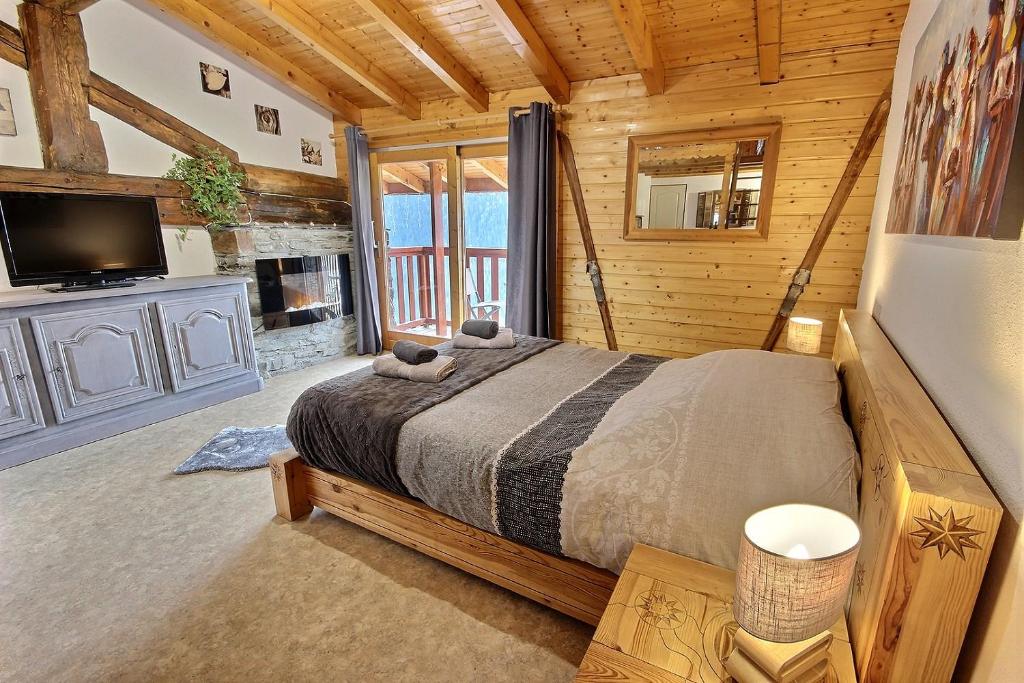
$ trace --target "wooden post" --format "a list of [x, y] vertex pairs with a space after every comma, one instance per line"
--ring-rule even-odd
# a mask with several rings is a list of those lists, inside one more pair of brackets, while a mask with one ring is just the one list
[[805, 254], [793, 277], [788, 293], [783, 301], [762, 345], [762, 350], [772, 350], [783, 330], [804, 288], [810, 281], [811, 272], [861, 173], [872, 151], [886, 124], [891, 102], [892, 81], [883, 91], [870, 115], [843, 174]]
[[29, 70], [29, 77], [40, 137], [44, 166], [49, 169], [95, 172], [107, 172], [108, 164], [105, 148], [99, 127], [90, 117], [87, 86], [90, 76], [89, 65], [81, 19], [77, 14], [69, 14], [37, 4], [27, 2], [19, 5], [21, 28]]
[[294, 521], [307, 515], [312, 511], [313, 507], [308, 498], [303, 472], [303, 464], [297, 452], [292, 448], [272, 455], [269, 463], [276, 509], [278, 515], [290, 521]]
[[[434, 275], [434, 288], [437, 336], [446, 336], [447, 332], [446, 294], [444, 256], [444, 214], [442, 198], [443, 189], [442, 176], [442, 162], [429, 162], [429, 188], [431, 200], [432, 242], [434, 261], [433, 271]], [[450, 196], [449, 202], [453, 201]]]
[[463, 217], [463, 183], [462, 160], [456, 147], [450, 146], [446, 149], [445, 177], [447, 186], [449, 222], [448, 228], [449, 256], [450, 265], [449, 274], [450, 285], [451, 319], [453, 329], [460, 329], [466, 314], [465, 277], [465, 247]]
[[568, 181], [575, 210], [580, 227], [587, 260], [587, 271], [594, 287], [596, 300], [601, 316], [608, 349], [617, 351], [617, 344], [609, 307], [605, 295], [604, 287], [582, 191], [571, 143], [566, 134], [560, 131], [557, 135], [563, 166]]

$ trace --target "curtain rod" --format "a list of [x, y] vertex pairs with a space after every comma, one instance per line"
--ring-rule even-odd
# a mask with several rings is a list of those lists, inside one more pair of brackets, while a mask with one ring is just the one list
[[369, 151], [374, 152], [379, 152], [400, 151], [422, 149], [439, 148], [443, 148], [451, 146], [467, 146], [500, 143], [508, 142], [508, 136], [501, 137], [481, 138], [447, 141], [435, 143], [427, 143], [408, 145], [402, 145], [379, 147], [369, 147]]

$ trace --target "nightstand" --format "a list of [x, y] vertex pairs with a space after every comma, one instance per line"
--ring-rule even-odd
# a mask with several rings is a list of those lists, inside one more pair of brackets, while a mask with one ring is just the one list
[[[734, 586], [734, 572], [645, 545], [637, 544], [631, 553], [580, 667], [576, 680], [587, 682], [622, 680], [681, 683], [687, 681], [706, 683], [730, 680], [721, 661], [730, 653], [737, 626], [732, 616], [731, 603]], [[856, 675], [845, 620], [840, 620], [831, 629], [834, 637], [830, 651], [829, 683], [856, 683]]]

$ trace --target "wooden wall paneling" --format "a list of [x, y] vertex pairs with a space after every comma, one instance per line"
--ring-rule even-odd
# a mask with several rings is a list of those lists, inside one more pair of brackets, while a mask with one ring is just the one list
[[[572, 141], [620, 349], [683, 356], [724, 348], [758, 348], [828, 205], [881, 90], [890, 80], [898, 45], [892, 40], [827, 47], [782, 57], [780, 83], [762, 87], [758, 71], [753, 2], [725, 0], [713, 6], [695, 1], [665, 7], [652, 0], [645, 3], [646, 14], [666, 61], [666, 90], [661, 96], [647, 97], [645, 82], [636, 75], [623, 75], [573, 84], [572, 102], [559, 110], [560, 126]], [[738, 124], [763, 124], [774, 118], [783, 122], [769, 236], [766, 241], [725, 239], [720, 243], [623, 242], [627, 137]], [[808, 285], [794, 312], [825, 320], [823, 355], [831, 351], [840, 308], [855, 305], [880, 162], [876, 146], [821, 252], [813, 283]], [[507, 130], [507, 109], [546, 95], [540, 88], [491, 93], [489, 112], [475, 112], [459, 99], [424, 102], [423, 121], [410, 122], [389, 109], [367, 110], [364, 125], [375, 147], [444, 142]], [[585, 258], [566, 180], [560, 180], [559, 273], [563, 338], [604, 347], [604, 334], [589, 279], [584, 271]], [[716, 57], [672, 58], [692, 47], [668, 25], [672, 18], [690, 21], [691, 15], [707, 22], [720, 48]], [[558, 55], [542, 16], [542, 0], [521, 0], [521, 6]], [[785, 10], [824, 13], [838, 27], [834, 12], [817, 0], [794, 0]], [[871, 0], [851, 0], [858, 11], [872, 12]], [[600, 4], [606, 22], [612, 18], [606, 0]], [[906, 8], [898, 3], [892, 15], [900, 19]], [[729, 31], [745, 36], [725, 38]]]
[[481, 3], [504, 34], [514, 49], [527, 64], [555, 102], [561, 104], [568, 103], [570, 98], [570, 84], [562, 69], [516, 0], [481, 0]]
[[647, 20], [642, 0], [609, 0], [609, 4], [646, 86], [648, 96], [664, 93], [665, 83], [665, 74], [661, 54], [651, 28]]
[[400, 85], [386, 72], [365, 56], [343, 41], [327, 26], [293, 0], [245, 0], [253, 7], [280, 26], [284, 28], [298, 40], [307, 45], [326, 60], [386, 102], [394, 106], [410, 119], [418, 119], [420, 115], [420, 101]]
[[443, 82], [476, 110], [482, 112], [488, 110], [488, 92], [464, 66], [458, 62], [442, 44], [397, 0], [356, 0], [360, 7], [383, 27], [415, 57]]
[[764, 85], [777, 83], [781, 78], [782, 28], [782, 0], [756, 0], [755, 8], [756, 14], [757, 48], [760, 84]]
[[774, 348], [793, 309], [805, 286], [810, 280], [812, 270], [815, 266], [838, 217], [845, 207], [864, 167], [886, 125], [891, 102], [892, 83], [890, 82], [884, 89], [858, 140], [847, 165], [819, 225], [797, 270], [792, 284], [762, 345], [762, 349], [769, 350]]
[[227, 47], [246, 60], [275, 77], [318, 104], [351, 123], [358, 125], [361, 121], [360, 110], [344, 97], [264, 44], [235, 26], [230, 20], [223, 18], [196, 0], [150, 0], [158, 9], [179, 19], [209, 38]]
[[90, 117], [88, 97], [85, 87], [90, 71], [83, 30], [80, 17], [33, 3], [22, 3], [18, 8], [28, 65], [31, 89], [40, 138], [44, 166], [48, 168], [103, 173], [108, 167], [106, 152], [99, 126]]

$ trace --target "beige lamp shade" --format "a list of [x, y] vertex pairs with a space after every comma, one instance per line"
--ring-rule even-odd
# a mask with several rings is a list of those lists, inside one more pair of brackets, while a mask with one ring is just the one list
[[820, 320], [804, 317], [793, 317], [789, 319], [787, 335], [787, 347], [793, 351], [806, 354], [817, 354], [820, 350], [823, 324]]
[[856, 523], [846, 515], [830, 509], [813, 505], [792, 504], [773, 507], [754, 514], [746, 521], [740, 547], [733, 607], [734, 616], [738, 624], [749, 633], [764, 640], [787, 643], [803, 640], [827, 630], [839, 619], [843, 612], [860, 544], [860, 533]]

